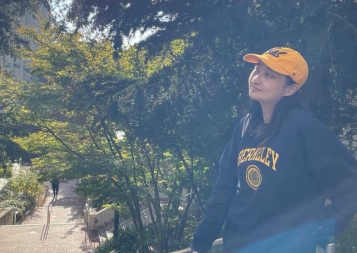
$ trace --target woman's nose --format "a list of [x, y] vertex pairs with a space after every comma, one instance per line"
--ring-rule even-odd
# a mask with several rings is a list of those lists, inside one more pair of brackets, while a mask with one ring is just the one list
[[252, 78], [252, 82], [258, 84], [259, 82], [259, 75], [258, 74], [256, 75]]

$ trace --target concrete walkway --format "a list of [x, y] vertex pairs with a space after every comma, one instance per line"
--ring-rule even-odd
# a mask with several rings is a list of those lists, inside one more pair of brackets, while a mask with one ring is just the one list
[[[85, 227], [83, 217], [83, 206], [79, 197], [74, 193], [75, 181], [65, 183], [61, 183], [59, 187], [58, 198], [53, 198], [52, 188], [50, 187], [46, 198], [42, 207], [37, 207], [20, 225], [6, 226], [0, 226], [0, 253], [51, 253], [55, 252], [62, 253], [74, 253], [87, 252], [87, 243]], [[50, 224], [47, 224], [47, 219], [48, 209], [50, 212]]]

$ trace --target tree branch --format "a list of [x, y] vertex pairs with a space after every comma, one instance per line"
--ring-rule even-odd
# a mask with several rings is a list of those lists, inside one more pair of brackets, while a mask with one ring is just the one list
[[42, 126], [57, 140], [66, 148], [73, 154], [74, 154], [84, 160], [84, 157], [82, 155], [71, 148], [65, 143], [49, 128], [46, 126]]
[[181, 160], [182, 161], [184, 165], [190, 180], [192, 187], [192, 188], [194, 192], [197, 197], [196, 199], [198, 203], [197, 203], [201, 210], [204, 211], [205, 208], [204, 207], [202, 203], [200, 193], [198, 191], [196, 183], [194, 179], [194, 177], [182, 154], [179, 148], [180, 147], [177, 147], [177, 151]]

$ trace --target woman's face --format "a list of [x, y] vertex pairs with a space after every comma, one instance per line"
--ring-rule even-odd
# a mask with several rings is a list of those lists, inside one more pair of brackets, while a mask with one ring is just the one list
[[259, 61], [251, 73], [248, 80], [249, 84], [249, 97], [263, 104], [275, 105], [282, 97], [287, 96], [294, 94], [297, 89], [297, 85], [286, 85], [287, 77], [284, 75], [276, 72], [272, 70], [268, 67], [263, 62]]

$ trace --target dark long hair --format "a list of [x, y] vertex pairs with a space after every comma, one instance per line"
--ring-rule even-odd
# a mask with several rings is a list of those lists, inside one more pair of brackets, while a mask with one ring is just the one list
[[[270, 123], [264, 124], [263, 116], [261, 106], [258, 101], [252, 100], [249, 112], [250, 118], [248, 129], [248, 133], [256, 137], [260, 137], [263, 136], [263, 141], [258, 145], [260, 146], [264, 145], [269, 139], [273, 138], [279, 129], [282, 121], [284, 117], [291, 109], [295, 107], [302, 108], [302, 106], [299, 100], [299, 95], [297, 91], [293, 95], [284, 97], [275, 105], [273, 113], [271, 119]], [[286, 85], [293, 85], [294, 81], [289, 77], [287, 75]]]

